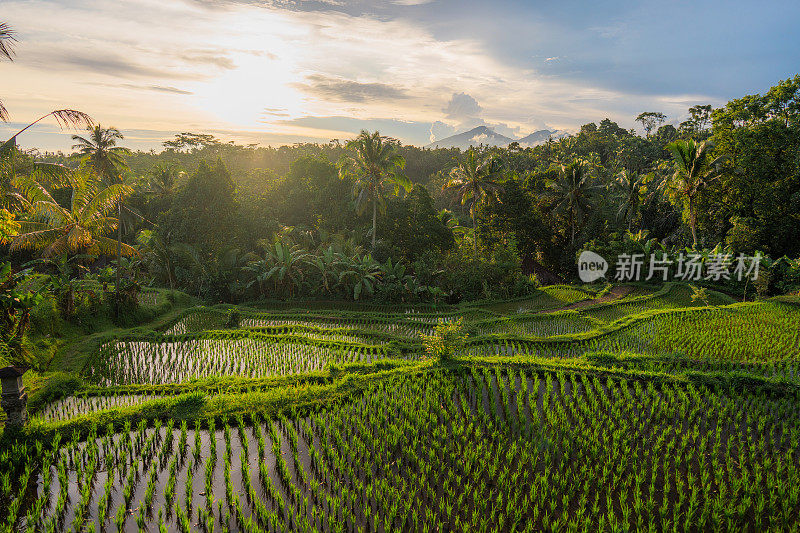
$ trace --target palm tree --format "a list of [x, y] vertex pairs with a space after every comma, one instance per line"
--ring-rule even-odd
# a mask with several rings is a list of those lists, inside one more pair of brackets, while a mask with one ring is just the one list
[[[90, 134], [88, 138], [73, 134], [72, 139], [77, 142], [72, 147], [81, 157], [81, 163], [90, 167], [107, 183], [122, 183], [121, 171], [127, 167], [124, 156], [130, 154], [129, 149], [117, 146], [117, 140], [121, 140], [125, 137], [115, 128], [104, 128], [98, 123], [95, 127], [86, 127]], [[119, 310], [119, 290], [121, 278], [122, 218], [122, 200], [118, 204], [118, 218], [120, 222], [117, 226], [117, 270], [116, 275], [117, 315]]]
[[351, 177], [355, 179], [354, 192], [358, 213], [362, 214], [368, 203], [372, 205], [372, 246], [374, 250], [376, 239], [377, 210], [385, 211], [385, 200], [390, 186], [396, 196], [401, 188], [408, 191], [411, 187], [410, 181], [399, 173], [405, 166], [405, 159], [397, 153], [397, 142], [376, 132], [371, 134], [363, 129], [359, 136], [346, 144], [346, 148], [352, 152], [340, 162], [339, 171], [341, 178]]
[[11, 238], [17, 235], [21, 225], [15, 219], [14, 213], [12, 213], [4, 208], [0, 208], [0, 245], [10, 242]]
[[[12, 45], [16, 41], [13, 29], [6, 23], [0, 22], [0, 56], [4, 56], [8, 59], [13, 61], [13, 57], [14, 53]], [[1, 100], [0, 102], [0, 121], [4, 122], [8, 121], [8, 113]]]
[[567, 165], [560, 166], [558, 179], [547, 182], [550, 195], [556, 202], [555, 207], [556, 212], [567, 213], [570, 230], [570, 244], [574, 246], [577, 226], [580, 219], [582, 219], [589, 210], [594, 192], [601, 186], [591, 184], [592, 174], [592, 167], [588, 162], [579, 159]]
[[474, 148], [470, 147], [466, 154], [466, 158], [450, 171], [449, 178], [443, 189], [452, 192], [457, 200], [463, 205], [469, 205], [470, 214], [475, 234], [473, 243], [475, 257], [477, 258], [477, 229], [476, 215], [477, 207], [491, 198], [499, 199], [499, 195], [504, 189], [502, 184], [506, 179], [499, 159], [492, 155], [485, 158], [479, 159]]
[[121, 182], [121, 171], [128, 167], [123, 156], [131, 154], [129, 149], [117, 146], [117, 141], [125, 138], [116, 128], [104, 128], [99, 124], [86, 129], [91, 133], [86, 137], [75, 135], [71, 136], [76, 143], [72, 148], [78, 152], [82, 163], [90, 166], [102, 178], [111, 184]]
[[[68, 184], [72, 191], [70, 207], [62, 207], [42, 185], [29, 176], [18, 176], [13, 185], [19, 190], [18, 197], [28, 212], [29, 220], [22, 220], [19, 234], [12, 239], [10, 250], [41, 250], [41, 256], [47, 258], [68, 254], [113, 255], [115, 241], [104, 236], [118, 226], [118, 219], [109, 216], [115, 206], [125, 196], [132, 193], [132, 188], [122, 184], [104, 185], [96, 175], [72, 174]], [[118, 246], [118, 252], [130, 256], [136, 255], [136, 250], [128, 245]]]
[[85, 113], [71, 109], [60, 109], [49, 112], [26, 126], [0, 145], [0, 161], [8, 159], [13, 153], [16, 146], [17, 137], [38, 123], [49, 117], [53, 117], [61, 129], [83, 125], [90, 127], [93, 123], [92, 119]]
[[643, 175], [624, 169], [617, 174], [610, 186], [612, 196], [618, 206], [618, 216], [625, 221], [627, 230], [630, 230], [632, 224], [638, 213], [646, 183], [652, 178], [652, 174]]
[[719, 177], [717, 169], [726, 157], [722, 156], [710, 161], [711, 153], [714, 147], [712, 141], [704, 141], [699, 143], [693, 140], [677, 140], [666, 146], [672, 156], [671, 164], [667, 168], [671, 173], [662, 184], [673, 195], [682, 199], [688, 209], [688, 222], [691, 230], [693, 242], [693, 248], [697, 248], [697, 219], [696, 204], [699, 193], [702, 189]]
[[149, 176], [147, 182], [147, 193], [152, 196], [160, 200], [164, 200], [172, 196], [176, 190], [176, 180], [185, 173], [178, 170], [172, 165], [162, 163], [155, 166], [150, 170]]
[[151, 230], [143, 230], [137, 237], [141, 252], [148, 267], [148, 271], [155, 276], [160, 277], [167, 282], [170, 289], [174, 289], [176, 285], [176, 280], [175, 269], [177, 261], [177, 254], [176, 250], [165, 242], [155, 233]]

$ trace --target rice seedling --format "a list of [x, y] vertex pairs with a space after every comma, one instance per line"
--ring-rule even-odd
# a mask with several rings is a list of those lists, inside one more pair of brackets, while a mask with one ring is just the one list
[[[313, 413], [308, 417], [262, 420], [257, 416], [224, 420], [221, 428], [135, 427], [107, 442], [100, 436], [60, 447], [61, 467], [50, 463], [60, 480], [48, 488], [54, 506], [41, 506], [43, 521], [58, 524], [68, 515], [74, 525], [86, 517], [100, 529], [107, 516], [83, 494], [105, 494], [106, 481], [100, 482], [94, 471], [116, 447], [122, 465], [113, 476], [122, 482], [110, 489], [110, 501], [119, 502], [113, 524], [119, 527], [262, 531], [414, 530], [501, 531], [520, 526], [536, 529], [588, 527], [592, 530], [616, 529], [785, 529], [794, 527], [800, 506], [800, 447], [800, 410], [792, 397], [777, 398], [743, 391], [721, 392], [690, 384], [630, 381], [577, 373], [543, 373], [474, 367], [378, 382], [350, 401]], [[197, 437], [203, 444], [199, 454], [181, 463], [181, 450]], [[128, 512], [133, 493], [143, 496], [133, 516]], [[79, 467], [78, 477], [67, 475], [65, 467], [71, 460]], [[223, 444], [220, 469], [216, 458], [217, 438]], [[65, 491], [79, 495], [56, 504]], [[25, 500], [15, 485], [13, 502]], [[32, 473], [39, 463], [22, 461]], [[21, 506], [14, 519], [29, 511]], [[164, 475], [164, 485], [152, 480]]]

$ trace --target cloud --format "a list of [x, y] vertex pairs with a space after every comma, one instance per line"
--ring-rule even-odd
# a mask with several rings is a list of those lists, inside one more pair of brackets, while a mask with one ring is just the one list
[[26, 64], [35, 65], [44, 70], [76, 70], [84, 72], [90, 72], [123, 78], [138, 77], [163, 78], [168, 77], [186, 77], [185, 74], [181, 74], [162, 68], [141, 63], [113, 53], [93, 51], [73, 50], [43, 50], [25, 57]]
[[264, 108], [262, 114], [263, 116], [282, 117], [289, 117], [291, 116], [286, 109], [280, 108]]
[[193, 50], [187, 50], [177, 54], [177, 57], [184, 62], [199, 65], [209, 65], [220, 69], [229, 70], [237, 67], [231, 58], [218, 50], [210, 49], [195, 49]]
[[481, 115], [482, 109], [476, 99], [469, 95], [463, 92], [461, 93], [454, 93], [446, 106], [442, 111], [448, 118], [459, 120], [464, 120]]
[[[607, 116], [628, 128], [642, 109], [660, 109], [672, 118], [685, 115], [687, 103], [723, 103], [724, 99], [765, 90], [770, 84], [796, 71], [799, 36], [792, 25], [800, 14], [800, 4], [784, 2], [781, 21], [743, 0], [731, 0], [739, 9], [726, 10], [719, 24], [707, 26], [716, 9], [699, 5], [697, 16], [686, 22], [679, 11], [667, 12], [654, 0], [616, 5], [530, 2], [421, 2], [417, 0], [204, 0], [129, 0], [121, 3], [102, 0], [2, 0], [4, 18], [20, 31], [17, 62], [1, 64], [3, 99], [16, 116], [38, 116], [57, 106], [76, 107], [125, 130], [140, 129], [166, 130], [254, 129], [273, 136], [289, 125], [310, 138], [367, 127], [420, 144], [483, 124], [505, 135], [537, 129], [569, 129]], [[748, 21], [734, 42], [725, 37], [736, 20]], [[288, 125], [281, 121], [310, 116], [339, 118]], [[652, 35], [675, 34], [669, 48]], [[386, 122], [381, 117], [396, 117], [403, 120]], [[114, 89], [129, 81], [129, 90]]]
[[371, 100], [395, 100], [409, 97], [404, 91], [390, 85], [376, 82], [366, 83], [320, 74], [314, 74], [306, 77], [306, 83], [297, 83], [297, 87], [314, 96], [348, 102], [363, 102]]
[[419, 144], [418, 139], [424, 139], [430, 128], [430, 124], [426, 122], [406, 121], [390, 118], [379, 118], [361, 119], [345, 116], [306, 116], [293, 119], [278, 121], [279, 124], [295, 134], [301, 133], [307, 137], [312, 136], [325, 141], [335, 138], [343, 139], [354, 138], [363, 128], [372, 131], [380, 131], [381, 134], [398, 139], [405, 143]]
[[429, 137], [430, 143], [440, 139], [447, 137], [456, 133], [455, 127], [446, 123], [437, 120], [431, 124], [429, 133]]
[[194, 94], [193, 92], [180, 89], [171, 86], [149, 85], [141, 85], [126, 83], [119, 86], [134, 89], [147, 90], [159, 92], [170, 93], [184, 95], [189, 95]]

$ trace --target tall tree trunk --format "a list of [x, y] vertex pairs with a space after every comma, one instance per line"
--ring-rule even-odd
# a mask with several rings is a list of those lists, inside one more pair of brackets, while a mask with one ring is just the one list
[[122, 227], [121, 223], [122, 203], [122, 198], [120, 197], [118, 204], [118, 230], [117, 235], [118, 239], [117, 246], [117, 265], [116, 274], [115, 297], [115, 312], [117, 319], [119, 319], [120, 311], [120, 295], [121, 273], [121, 245]]
[[377, 204], [377, 198], [373, 198], [373, 205], [372, 228], [372, 250], [374, 251], [376, 240], [376, 226]]
[[570, 210], [570, 216], [571, 238], [571, 245], [574, 245], [575, 239], [575, 225], [576, 227], [575, 220], [574, 211]]
[[472, 215], [473, 231], [473, 239], [474, 255], [476, 262], [478, 259], [478, 249], [477, 245], [478, 241], [478, 230], [476, 220], [476, 216], [475, 209], [473, 209], [471, 215]]
[[689, 220], [693, 241], [693, 248], [697, 250], [698, 240], [697, 242], [696, 222], [697, 224], [696, 218], [694, 202], [694, 198], [689, 198], [689, 216], [690, 220]]

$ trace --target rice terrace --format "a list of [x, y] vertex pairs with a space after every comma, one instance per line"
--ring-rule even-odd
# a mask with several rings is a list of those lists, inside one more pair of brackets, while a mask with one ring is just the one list
[[494, 0], [1, 0], [0, 22], [0, 533], [779, 533], [800, 531], [800, 45], [800, 4], [795, 0], [672, 2], [561, 2]]
[[[796, 528], [800, 499], [800, 413], [797, 398], [800, 381], [800, 300], [796, 297], [741, 303], [712, 291], [708, 304], [692, 301], [689, 286], [669, 283], [662, 286], [630, 286], [621, 297], [603, 298], [604, 290], [551, 286], [523, 299], [456, 306], [306, 305], [299, 307], [191, 306], [172, 310], [149, 326], [96, 336], [69, 368], [83, 379], [61, 377], [31, 395], [29, 435], [0, 454], [5, 528], [35, 531], [192, 531], [481, 531], [694, 529], [788, 530]], [[460, 351], [439, 362], [425, 355], [424, 337], [457, 322], [464, 334]]]

